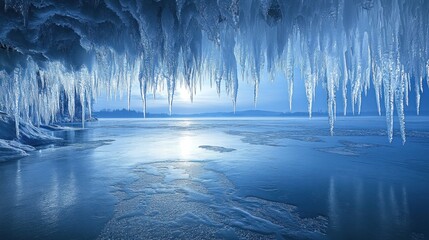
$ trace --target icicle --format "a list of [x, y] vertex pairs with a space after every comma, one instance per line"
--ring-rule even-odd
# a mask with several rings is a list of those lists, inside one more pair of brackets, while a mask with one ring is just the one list
[[82, 128], [85, 128], [85, 84], [87, 75], [86, 75], [84, 70], [83, 69], [79, 77], [79, 94], [81, 106], [81, 120]]
[[143, 74], [140, 72], [138, 77], [140, 85], [140, 92], [142, 101], [143, 109], [143, 113], [145, 119], [146, 117], [146, 104], [147, 100], [146, 96], [147, 88], [147, 80], [143, 78]]
[[374, 66], [373, 75], [374, 86], [376, 97], [377, 108], [379, 116], [381, 116], [381, 105], [380, 101], [381, 95], [382, 77], [381, 70], [378, 66]]
[[429, 86], [429, 61], [428, 59], [426, 66], [426, 77], [428, 88]]
[[288, 87], [289, 105], [289, 110], [292, 111], [293, 88], [294, 86], [294, 62], [292, 54], [292, 39], [289, 39], [287, 47], [286, 66], [286, 70], [285, 75], [287, 82]]
[[343, 111], [344, 116], [348, 115], [347, 114], [347, 107], [348, 103], [347, 98], [348, 77], [348, 68], [346, 58], [346, 53], [347, 53], [344, 49], [343, 51], [343, 57], [342, 55], [343, 61], [343, 74], [342, 78], [343, 78], [342, 86], [342, 90], [343, 102], [344, 106]]
[[406, 92], [407, 91], [406, 86], [406, 77], [404, 72], [402, 69], [398, 85], [396, 90], [395, 97], [396, 97], [395, 102], [398, 116], [399, 120], [401, 136], [404, 145], [406, 141], [405, 124], [404, 102], [404, 92]]
[[20, 97], [20, 86], [21, 70], [18, 66], [14, 71], [14, 77], [13, 75], [14, 83], [13, 81], [14, 86], [13, 90], [15, 94], [14, 105], [14, 116], [15, 124], [16, 138], [19, 139], [20, 137], [19, 125], [20, 123], [20, 111], [19, 107]]
[[370, 85], [371, 62], [371, 49], [370, 49], [368, 33], [365, 30], [364, 34], [361, 52], [362, 58], [362, 79], [364, 85], [365, 97], [367, 94], [367, 92]]
[[329, 57], [328, 56], [326, 62], [327, 66], [327, 81], [328, 103], [328, 114], [329, 118], [330, 130], [331, 135], [333, 135], [334, 131], [334, 126], [336, 111], [336, 95], [335, 95], [338, 85], [340, 74], [340, 70], [338, 65], [338, 61]]
[[256, 108], [258, 95], [259, 91], [259, 84], [258, 80], [255, 80], [254, 83], [254, 87], [253, 94], [254, 98], [253, 102], [254, 104], [254, 108]]
[[175, 89], [175, 82], [171, 77], [167, 79], [168, 97], [169, 114], [171, 117], [172, 113], [173, 101]]
[[415, 86], [416, 102], [416, 114], [419, 115], [420, 113], [420, 92], [419, 79], [418, 81], [416, 77], [415, 79]]
[[313, 117], [312, 116], [312, 112], [313, 100], [315, 89], [315, 83], [314, 78], [315, 78], [311, 73], [310, 65], [309, 60], [307, 57], [305, 61], [306, 61], [304, 66], [303, 67], [303, 74], [300, 75], [303, 76], [304, 76], [306, 96], [307, 97], [308, 109], [309, 118]]

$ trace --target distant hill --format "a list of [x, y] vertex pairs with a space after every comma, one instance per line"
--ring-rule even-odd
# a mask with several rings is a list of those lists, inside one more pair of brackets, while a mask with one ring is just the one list
[[104, 110], [93, 112], [92, 115], [93, 116], [97, 118], [143, 118], [143, 113], [132, 110], [129, 110], [124, 109], [120, 110]]
[[[174, 114], [170, 115], [166, 113], [147, 113], [145, 118], [204, 118], [227, 117], [295, 117], [307, 117], [309, 113], [305, 112], [286, 112], [288, 113], [271, 111], [255, 110], [244, 110], [246, 111], [228, 112], [215, 112], [192, 114]], [[143, 112], [132, 110], [120, 109], [122, 110], [102, 110], [97, 112], [93, 112], [93, 116], [97, 118], [143, 118]], [[362, 116], [378, 116], [378, 113], [374, 112], [364, 112], [359, 115]], [[327, 113], [323, 112], [313, 112], [312, 116], [316, 117], [323, 116], [327, 116]], [[411, 112], [406, 112], [406, 116], [415, 116], [417, 113], [409, 111]], [[419, 115], [429, 115], [429, 112], [423, 112]], [[338, 112], [336, 116], [342, 116], [342, 113]], [[353, 116], [353, 113], [348, 113], [347, 116]]]
[[[227, 112], [212, 112], [208, 113], [188, 114], [174, 114], [170, 115], [166, 113], [155, 113], [157, 114], [149, 113], [146, 114], [146, 118], [196, 118], [219, 117], [275, 117], [298, 116], [308, 116], [308, 113], [304, 112], [290, 113], [285, 113], [272, 111], [254, 110], [245, 110], [247, 111]], [[96, 112], [93, 112], [93, 116], [100, 118], [143, 118], [143, 113], [133, 110], [129, 110], [124, 109], [120, 110], [104, 110]], [[325, 116], [325, 113], [313, 113], [314, 116]]]

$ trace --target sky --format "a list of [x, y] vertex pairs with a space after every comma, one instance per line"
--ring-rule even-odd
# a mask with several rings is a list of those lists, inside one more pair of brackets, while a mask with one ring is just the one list
[[[287, 82], [281, 74], [279, 74], [273, 81], [264, 76], [259, 85], [259, 92], [257, 102], [255, 108], [254, 101], [254, 87], [252, 81], [242, 81], [239, 75], [239, 86], [238, 90], [236, 110], [240, 111], [256, 109], [260, 110], [282, 112], [289, 112], [289, 102]], [[211, 86], [209, 81], [204, 81], [201, 90], [198, 88], [192, 103], [190, 99], [189, 93], [185, 87], [181, 86], [177, 86], [174, 97], [173, 108], [173, 113], [180, 114], [188, 114], [214, 112], [233, 112], [233, 103], [231, 97], [226, 93], [224, 84], [222, 84], [221, 93], [219, 97], [217, 93], [215, 85]], [[102, 94], [97, 100], [94, 106], [95, 111], [106, 109], [111, 110], [127, 108], [127, 104], [126, 93], [123, 98], [109, 99], [106, 94]], [[167, 91], [162, 92], [158, 92], [155, 99], [150, 94], [147, 106], [147, 113], [168, 113]], [[303, 83], [300, 81], [295, 82], [295, 89], [293, 97], [293, 112], [303, 112], [307, 111], [307, 101], [305, 97], [305, 91]], [[142, 111], [142, 103], [138, 87], [134, 87], [131, 99], [130, 109], [138, 111]], [[319, 108], [323, 109], [323, 104]]]
[[[305, 93], [304, 81], [301, 79], [299, 69], [295, 69], [294, 76], [295, 75], [292, 110], [289, 110], [289, 101], [287, 83], [283, 74], [278, 74], [272, 82], [265, 73], [262, 77], [259, 88], [259, 92], [256, 107], [253, 102], [253, 85], [252, 81], [242, 81], [239, 75], [239, 84], [236, 111], [254, 110], [253, 109], [259, 110], [281, 112], [307, 112], [307, 99]], [[203, 81], [202, 88], [197, 90], [192, 103], [188, 92], [183, 86], [178, 85], [175, 93], [173, 105], [173, 114], [190, 114], [214, 112], [233, 112], [233, 106], [231, 97], [227, 95], [224, 84], [222, 85], [220, 97], [218, 96], [215, 86], [210, 86], [210, 81]], [[122, 109], [127, 108], [127, 103], [126, 94], [124, 93], [122, 98], [118, 97], [109, 99], [105, 93], [99, 96], [93, 107], [94, 111]], [[147, 105], [147, 113], [168, 113], [169, 110], [166, 90], [157, 93], [155, 100], [150, 93]], [[316, 97], [313, 103], [313, 112], [326, 112], [326, 91], [323, 87], [320, 81], [316, 91]], [[362, 112], [368, 112], [375, 113], [377, 110], [374, 88], [370, 88], [367, 96], [363, 96], [362, 101]], [[130, 110], [142, 111], [142, 103], [138, 87], [138, 83], [135, 83], [132, 92]], [[406, 111], [415, 115], [416, 104], [414, 91], [410, 91], [409, 106], [406, 106]], [[343, 100], [341, 89], [337, 93], [337, 115], [343, 115]], [[421, 99], [421, 112], [429, 111], [429, 96], [423, 92]], [[351, 100], [348, 95], [348, 115], [352, 114], [351, 111]], [[383, 100], [380, 101], [383, 109]]]

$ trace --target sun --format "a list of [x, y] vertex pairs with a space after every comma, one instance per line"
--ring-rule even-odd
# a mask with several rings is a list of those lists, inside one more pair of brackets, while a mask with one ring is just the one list
[[175, 100], [183, 102], [191, 102], [190, 93], [189, 91], [184, 84], [180, 84], [182, 85], [177, 86], [175, 90], [174, 96]]

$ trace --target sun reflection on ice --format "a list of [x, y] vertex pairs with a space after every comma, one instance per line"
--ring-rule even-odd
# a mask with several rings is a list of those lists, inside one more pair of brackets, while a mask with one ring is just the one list
[[195, 149], [195, 144], [191, 136], [187, 134], [183, 135], [182, 134], [179, 138], [179, 155], [181, 159], [185, 159], [186, 160], [190, 159], [190, 158], [192, 154]]

